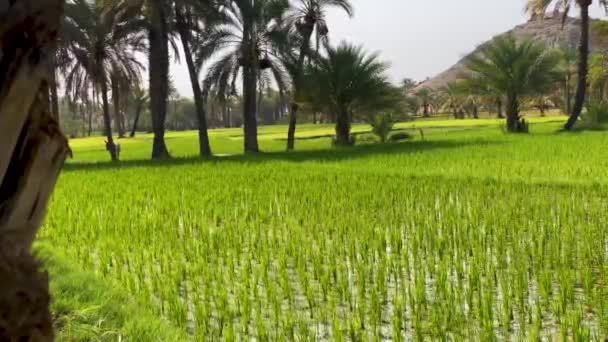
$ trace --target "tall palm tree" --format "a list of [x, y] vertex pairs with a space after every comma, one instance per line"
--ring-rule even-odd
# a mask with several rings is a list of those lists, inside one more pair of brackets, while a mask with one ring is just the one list
[[[567, 122], [564, 127], [567, 130], [572, 129], [577, 121], [582, 111], [586, 99], [588, 71], [589, 47], [590, 41], [589, 37], [590, 23], [589, 9], [594, 0], [527, 0], [526, 10], [530, 15], [544, 17], [546, 10], [553, 4], [559, 9], [563, 10], [565, 20], [572, 6], [575, 4], [579, 7], [581, 20], [581, 33], [578, 51], [578, 80], [574, 106]], [[608, 11], [608, 0], [598, 0], [598, 3]]]
[[203, 27], [208, 24], [202, 21], [212, 21], [213, 8], [205, 2], [194, 2], [186, 0], [176, 0], [174, 4], [175, 18], [175, 25], [181, 41], [192, 87], [197, 116], [199, 136], [199, 155], [202, 157], [211, 156], [211, 151], [208, 133], [207, 120], [204, 99], [199, 80], [199, 76], [200, 70], [195, 62], [193, 55], [193, 46], [200, 42], [199, 34], [204, 34]]
[[295, 146], [295, 134], [297, 121], [298, 101], [301, 99], [302, 77], [305, 59], [310, 56], [310, 44], [313, 33], [316, 33], [318, 42], [320, 39], [327, 40], [329, 31], [328, 24], [326, 20], [326, 11], [330, 8], [338, 8], [343, 10], [347, 14], [352, 17], [354, 11], [352, 6], [350, 0], [296, 0], [293, 4], [292, 8], [286, 20], [287, 26], [296, 31], [300, 37], [300, 43], [298, 57], [292, 76], [293, 82], [293, 91], [292, 102], [290, 106], [288, 136], [287, 150], [293, 150]]
[[509, 131], [520, 131], [520, 102], [524, 97], [542, 94], [552, 90], [560, 76], [559, 69], [560, 57], [558, 53], [545, 49], [545, 47], [530, 40], [524, 40], [520, 42], [512, 35], [507, 35], [496, 39], [481, 47], [479, 53], [469, 57], [464, 62], [468, 70], [464, 72], [462, 76], [464, 83], [473, 94], [501, 94], [506, 99], [507, 127]]
[[150, 110], [154, 136], [152, 150], [152, 159], [165, 159], [170, 157], [164, 138], [166, 127], [167, 107], [169, 92], [168, 85], [169, 81], [170, 59], [169, 46], [171, 42], [176, 52], [172, 36], [171, 25], [173, 13], [172, 9], [173, 1], [161, 0], [120, 0], [114, 5], [115, 1], [106, 1], [110, 6], [116, 6], [127, 12], [132, 12], [132, 25], [137, 25], [141, 30], [146, 31], [148, 38], [148, 47], [147, 51], [148, 63], [150, 101]]
[[388, 95], [392, 95], [392, 88], [385, 75], [388, 65], [380, 61], [377, 54], [368, 54], [362, 48], [342, 42], [336, 48], [326, 44], [326, 55], [316, 57], [311, 71], [316, 87], [314, 97], [336, 118], [336, 145], [348, 145], [352, 143], [350, 133], [353, 117], [357, 112], [370, 109], [381, 110], [386, 106], [384, 102]]
[[65, 35], [70, 38], [68, 49], [72, 60], [69, 71], [65, 75], [65, 88], [69, 97], [76, 98], [82, 95], [82, 89], [90, 85], [96, 88], [102, 97], [104, 125], [104, 134], [107, 140], [106, 147], [113, 161], [118, 161], [118, 152], [113, 139], [108, 98], [108, 88], [112, 74], [126, 75], [130, 79], [138, 79], [142, 66], [135, 57], [136, 53], [144, 50], [143, 38], [135, 25], [130, 21], [132, 13], [119, 11], [114, 7], [107, 9], [101, 0], [72, 0], [66, 4], [66, 21], [64, 25]]
[[225, 19], [223, 23], [214, 27], [212, 31], [207, 34], [206, 42], [200, 45], [197, 53], [199, 62], [206, 60], [210, 56], [214, 56], [218, 60], [210, 66], [203, 83], [203, 93], [207, 95], [213, 87], [219, 94], [236, 93], [236, 83], [238, 76], [242, 74], [243, 107], [244, 125], [244, 152], [259, 152], [257, 136], [257, 111], [258, 81], [262, 72], [271, 73], [280, 88], [285, 88], [288, 81], [285, 70], [275, 51], [275, 46], [279, 40], [283, 40], [280, 28], [285, 12], [290, 4], [285, 0], [224, 0], [224, 4], [219, 10]]

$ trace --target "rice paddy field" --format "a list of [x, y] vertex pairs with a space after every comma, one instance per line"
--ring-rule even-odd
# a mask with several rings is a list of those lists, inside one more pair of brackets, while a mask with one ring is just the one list
[[[608, 134], [600, 132], [556, 133], [563, 118], [534, 119], [529, 135], [504, 134], [497, 120], [430, 121], [398, 124], [397, 128], [411, 132], [412, 139], [401, 143], [367, 144], [342, 150], [330, 147], [331, 126], [307, 125], [300, 127], [296, 153], [283, 153], [285, 126], [265, 127], [260, 130], [260, 147], [268, 153], [251, 156], [238, 156], [243, 140], [239, 129], [212, 131], [213, 151], [221, 156], [206, 160], [190, 158], [196, 151], [196, 132], [168, 133], [167, 142], [175, 160], [163, 162], [146, 162], [151, 146], [150, 136], [121, 140], [123, 162], [117, 166], [103, 162], [108, 158], [101, 137], [72, 140], [74, 158], [65, 168], [57, 187], [39, 240], [118, 289], [183, 333], [186, 341], [311, 341], [540, 340], [605, 341], [608, 336]], [[370, 130], [362, 124], [354, 128], [358, 133]], [[136, 340], [125, 333], [122, 340]]]

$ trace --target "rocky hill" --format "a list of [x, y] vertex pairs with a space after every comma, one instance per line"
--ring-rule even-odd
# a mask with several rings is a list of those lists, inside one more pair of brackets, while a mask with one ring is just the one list
[[[550, 47], [571, 48], [577, 48], [580, 35], [580, 19], [568, 17], [563, 21], [563, 13], [555, 12], [548, 15], [544, 18], [532, 18], [527, 23], [517, 26], [511, 30], [495, 37], [512, 34], [519, 38], [524, 38], [528, 37], [545, 44]], [[468, 57], [465, 57], [456, 64], [450, 68], [434, 77], [427, 80], [418, 85], [417, 89], [425, 88], [438, 89], [457, 79], [464, 69], [464, 60]], [[608, 37], [599, 30], [592, 29], [602, 22], [599, 20], [594, 20], [592, 25], [591, 36], [591, 48], [594, 52], [608, 49]], [[487, 42], [482, 44], [475, 50], [471, 54], [475, 53]]]

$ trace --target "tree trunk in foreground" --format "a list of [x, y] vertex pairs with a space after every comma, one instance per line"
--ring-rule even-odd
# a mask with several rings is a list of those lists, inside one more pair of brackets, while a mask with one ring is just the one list
[[48, 201], [69, 150], [65, 136], [61, 133], [56, 120], [51, 117], [49, 99], [49, 86], [50, 78], [48, 65], [52, 43], [57, 35], [63, 4], [62, 0], [18, 0], [10, 2], [2, 2], [0, 9], [0, 120], [0, 201], [0, 320], [0, 341], [53, 341], [52, 317], [49, 311], [48, 277], [31, 255], [32, 244], [43, 219]]
[[151, 15], [149, 26], [149, 78], [150, 108], [154, 135], [152, 151], [152, 159], [165, 159], [170, 157], [164, 139], [167, 108], [169, 77], [169, 61], [168, 38], [168, 32], [166, 10], [164, 2], [160, 0], [154, 0], [149, 8]]
[[573, 109], [567, 122], [563, 128], [570, 131], [576, 123], [582, 111], [586, 97], [587, 88], [588, 68], [589, 44], [589, 8], [591, 4], [591, 0], [577, 0], [581, 11], [581, 33], [579, 49], [578, 76], [578, 81], [574, 105]]

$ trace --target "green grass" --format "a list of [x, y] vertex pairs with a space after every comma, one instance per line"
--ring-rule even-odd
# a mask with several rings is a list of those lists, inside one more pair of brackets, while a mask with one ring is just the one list
[[[421, 128], [426, 134], [441, 133], [447, 131], [486, 127], [498, 127], [504, 124], [504, 120], [494, 119], [464, 120], [440, 119], [399, 123], [395, 125], [395, 130], [407, 130], [418, 135]], [[333, 125], [329, 124], [318, 125], [308, 124], [298, 125], [296, 138], [298, 151], [310, 151], [327, 149], [331, 148], [331, 138], [335, 133]], [[76, 139], [71, 140], [70, 145], [74, 153], [74, 158], [69, 162], [93, 162], [109, 160], [109, 154], [105, 151], [104, 137], [96, 136], [95, 137]], [[228, 155], [241, 154], [243, 149], [243, 134], [241, 128], [210, 130], [210, 137], [213, 153], [219, 155]], [[198, 136], [196, 131], [188, 131], [184, 132], [167, 132], [166, 137], [166, 142], [173, 157], [192, 157], [198, 155]], [[141, 160], [150, 158], [153, 134], [139, 133], [135, 138], [115, 139], [121, 146], [121, 160]], [[286, 148], [287, 126], [264, 126], [259, 128], [259, 139], [260, 149], [265, 152], [283, 152]], [[536, 123], [549, 122], [561, 122], [565, 120], [560, 117], [551, 116], [546, 118], [532, 117], [530, 121]], [[364, 124], [354, 124], [353, 133], [371, 132], [371, 128]]]
[[185, 333], [173, 327], [168, 323], [151, 314], [151, 310], [141, 306], [127, 292], [122, 291], [96, 276], [92, 273], [79, 271], [80, 266], [67, 258], [47, 242], [38, 242], [35, 248], [36, 254], [43, 262], [51, 277], [52, 309], [55, 316], [55, 323], [58, 333], [56, 341], [186, 341]]
[[[329, 149], [329, 138], [299, 140], [299, 152], [282, 153], [284, 126], [261, 129], [262, 149], [273, 152], [250, 156], [231, 156], [202, 161], [190, 158], [161, 162], [137, 161], [147, 157], [149, 145], [144, 139], [124, 142], [124, 162], [118, 165], [71, 163], [61, 175], [41, 237], [82, 266], [108, 281], [197, 340], [383, 340], [433, 339], [478, 340], [510, 339], [525, 340], [602, 340], [608, 337], [608, 225], [607, 135], [600, 132], [556, 133], [562, 121], [534, 118], [530, 135], [502, 134], [497, 120], [416, 122], [397, 125], [401, 128], [424, 127], [425, 137], [402, 143]], [[218, 153], [237, 154], [241, 148], [237, 130], [212, 132], [212, 143]], [[168, 143], [174, 155], [193, 156], [196, 137], [191, 133], [170, 133]], [[105, 152], [94, 152], [94, 139], [72, 141], [76, 161], [106, 160]], [[331, 134], [331, 126], [303, 126], [299, 137]]]

